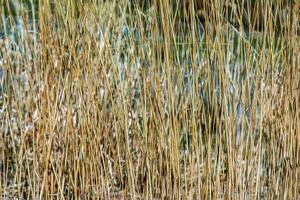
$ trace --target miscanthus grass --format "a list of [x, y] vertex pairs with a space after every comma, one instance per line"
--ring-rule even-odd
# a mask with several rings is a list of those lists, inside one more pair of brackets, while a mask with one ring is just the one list
[[[0, 7], [0, 63], [1, 67], [0, 122], [0, 199], [298, 199], [300, 194], [300, 73], [299, 2], [295, 1], [291, 6], [282, 6], [281, 1], [266, 1], [262, 2], [263, 17], [255, 19], [264, 28], [257, 30], [250, 25], [243, 25], [247, 14], [233, 15], [235, 23], [223, 16], [222, 1], [216, 1], [211, 4], [213, 10], [205, 14], [205, 23], [199, 23], [198, 13], [190, 5], [189, 20], [185, 20], [182, 11], [166, 0], [154, 0], [143, 6], [138, 1], [120, 0], [103, 1], [99, 0], [77, 1], [11, 1], [1, 0]], [[224, 1], [234, 5], [235, 11], [245, 12], [239, 3], [232, 1]]]

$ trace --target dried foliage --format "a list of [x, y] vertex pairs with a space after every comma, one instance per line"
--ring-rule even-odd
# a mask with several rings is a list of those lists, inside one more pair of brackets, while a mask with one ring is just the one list
[[[281, 1], [260, 1], [263, 13], [262, 17], [252, 18], [253, 14], [243, 11], [244, 6], [239, 5], [234, 1], [214, 1], [210, 5], [215, 11], [207, 13], [188, 7], [185, 15], [171, 2], [159, 0], [140, 6], [131, 0], [39, 1], [38, 6], [20, 1], [7, 7], [7, 3], [12, 1], [0, 0], [0, 38], [1, 93], [0, 99], [0, 199], [209, 199], [299, 199], [300, 189], [300, 69], [299, 8], [297, 2], [290, 6], [282, 6]], [[239, 14], [228, 17], [221, 5], [230, 5]], [[190, 20], [183, 20], [182, 16], [188, 16]], [[198, 12], [206, 19], [199, 17]]]

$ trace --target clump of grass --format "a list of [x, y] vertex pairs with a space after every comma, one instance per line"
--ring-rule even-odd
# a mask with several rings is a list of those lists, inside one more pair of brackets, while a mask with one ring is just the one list
[[[92, 1], [39, 1], [38, 6], [34, 6], [32, 1], [18, 3], [18, 20], [23, 25], [21, 33], [13, 31], [16, 24], [6, 25], [11, 13], [1, 10], [0, 30], [4, 32], [0, 42], [0, 62], [3, 73], [1, 80], [2, 87], [0, 121], [0, 198], [5, 199], [143, 199], [172, 198], [176, 199], [261, 198], [272, 199], [276, 198], [297, 199], [300, 193], [299, 180], [300, 105], [299, 82], [300, 76], [299, 31], [299, 17], [295, 5], [283, 9], [281, 4], [271, 3], [263, 4], [261, 9], [266, 10], [265, 17], [261, 19], [264, 28], [260, 31], [246, 30], [239, 18], [239, 26], [233, 25], [222, 14], [223, 10], [219, 1], [211, 5], [216, 10], [206, 15], [205, 24], [200, 24], [195, 11], [190, 7], [191, 19], [188, 23], [180, 18], [170, 1], [156, 0], [141, 7], [127, 0], [113, 1]], [[281, 31], [275, 27], [279, 18]], [[236, 8], [239, 12], [243, 8], [237, 4]], [[5, 5], [6, 1], [0, 1], [1, 8]]]

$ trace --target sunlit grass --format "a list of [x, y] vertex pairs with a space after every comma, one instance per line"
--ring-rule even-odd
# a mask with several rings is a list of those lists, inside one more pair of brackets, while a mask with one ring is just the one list
[[299, 17], [297, 4], [292, 7], [284, 7], [279, 3], [267, 3], [262, 5], [266, 13], [262, 19], [263, 29], [259, 30], [243, 24], [247, 15], [243, 13], [234, 25], [230, 19], [223, 16], [219, 0], [212, 4], [214, 11], [207, 13], [205, 23], [199, 24], [196, 11], [191, 12], [192, 19], [186, 22], [179, 8], [176, 13], [168, 1], [157, 0], [141, 8], [138, 4], [132, 5], [128, 0], [112, 1], [40, 1], [36, 8], [28, 1], [16, 1], [13, 12], [4, 11], [8, 1], [0, 0], [1, 16], [0, 62], [3, 73], [1, 83], [3, 90], [0, 100], [0, 199], [164, 199], [298, 199], [300, 192], [300, 146], [300, 64]]

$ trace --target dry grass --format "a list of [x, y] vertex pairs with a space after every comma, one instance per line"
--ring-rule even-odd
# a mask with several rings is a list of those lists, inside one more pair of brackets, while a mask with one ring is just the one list
[[[58, 1], [53, 5], [47, 0], [41, 1], [36, 11], [30, 13], [19, 3], [18, 16], [14, 21], [12, 14], [4, 16], [6, 0], [0, 0], [1, 17], [0, 28], [5, 32], [0, 42], [0, 62], [3, 72], [1, 83], [3, 90], [0, 101], [0, 199], [191, 199], [300, 199], [300, 62], [299, 17], [297, 7], [281, 9], [280, 4], [271, 4], [269, 0], [264, 6], [263, 31], [256, 32], [231, 25], [220, 13], [220, 1], [215, 2], [215, 12], [208, 14], [203, 33], [198, 32], [199, 24], [194, 16], [188, 25], [177, 19], [166, 0], [156, 0], [146, 11], [133, 6], [126, 0], [99, 1], [95, 0], [81, 1]], [[273, 21], [278, 18], [282, 30], [276, 30]]]

